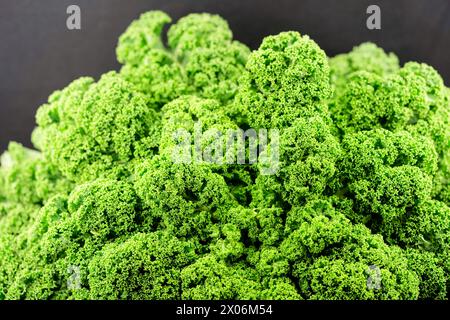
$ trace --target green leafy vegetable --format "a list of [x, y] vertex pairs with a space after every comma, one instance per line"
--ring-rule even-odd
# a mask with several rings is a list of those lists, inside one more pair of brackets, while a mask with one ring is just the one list
[[242, 299], [449, 299], [450, 279], [450, 92], [436, 70], [425, 64], [409, 62], [401, 66], [397, 57], [368, 42], [330, 59], [310, 37], [291, 31], [265, 37], [257, 50], [252, 51], [234, 39], [227, 22], [217, 15], [192, 13], [169, 26], [165, 42], [163, 32], [172, 19], [162, 11], [150, 11], [134, 21], [120, 37], [116, 52], [122, 69], [104, 74], [98, 81], [86, 76], [53, 93], [37, 112], [32, 140], [36, 151], [13, 142], [0, 159], [0, 299]]

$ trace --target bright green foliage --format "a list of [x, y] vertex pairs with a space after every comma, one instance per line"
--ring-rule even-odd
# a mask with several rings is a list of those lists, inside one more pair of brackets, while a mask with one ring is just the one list
[[161, 11], [151, 11], [141, 15], [139, 19], [132, 22], [125, 32], [120, 36], [118, 45], [116, 51], [118, 61], [123, 64], [139, 65], [148, 53], [154, 50], [164, 50], [164, 45], [160, 36], [163, 28], [166, 24], [171, 22], [171, 18], [165, 13]]
[[154, 50], [146, 55], [143, 61], [139, 65], [125, 64], [122, 68], [120, 73], [123, 78], [135, 85], [136, 89], [144, 94], [153, 105], [160, 107], [181, 95], [189, 92], [187, 82], [187, 78], [180, 66], [172, 55], [166, 52], [159, 50]]
[[295, 288], [289, 280], [285, 279], [272, 279], [268, 280], [262, 279], [255, 270], [247, 267], [243, 263], [229, 264], [220, 260], [213, 255], [206, 255], [191, 265], [183, 269], [181, 275], [182, 281], [183, 299], [207, 300], [230, 299], [243, 299], [247, 300], [260, 299], [282, 299], [287, 300], [300, 298]]
[[449, 95], [440, 75], [430, 66], [413, 62], [406, 63], [402, 68], [395, 67], [396, 63], [393, 57], [380, 55], [381, 51], [377, 54], [370, 55], [376, 61], [381, 60], [377, 68], [359, 66], [351, 69], [352, 62], [345, 67], [342, 61], [358, 59], [364, 56], [356, 51], [331, 59], [330, 63], [338, 78], [345, 72], [347, 76], [333, 81], [337, 91], [329, 105], [335, 125], [338, 129], [342, 140], [343, 155], [338, 164], [342, 187], [339, 193], [353, 202], [352, 209], [345, 213], [352, 221], [365, 223], [373, 232], [382, 234], [387, 243], [399, 245], [408, 249], [409, 268], [416, 272], [420, 280], [420, 299], [445, 299], [448, 286], [449, 226], [448, 192], [449, 186], [450, 122]]
[[[370, 263], [372, 263], [370, 258], [362, 259], [362, 261], [354, 262], [349, 256], [346, 260], [338, 257], [319, 257], [312, 264], [306, 267], [302, 265], [298, 267], [298, 273], [300, 277], [309, 279], [301, 282], [302, 290], [307, 298], [313, 300], [371, 300], [375, 299], [386, 300], [391, 300], [416, 299], [418, 295], [417, 286], [419, 282], [415, 274], [411, 271], [406, 271], [407, 265], [404, 258], [389, 261], [392, 265], [386, 266], [391, 257], [386, 254], [386, 260], [379, 261], [383, 268], [380, 275], [382, 289], [371, 289], [367, 287], [367, 281], [379, 281], [377, 280], [371, 280], [371, 276], [377, 279], [377, 265], [372, 270]], [[373, 251], [377, 250], [378, 248], [357, 253], [371, 257]]]
[[259, 292], [259, 288], [258, 277], [254, 270], [248, 269], [242, 264], [229, 266], [224, 262], [219, 260], [213, 255], [207, 255], [197, 260], [196, 262], [182, 270], [181, 276], [182, 282], [182, 299], [203, 299], [207, 300], [230, 299], [256, 299]]
[[214, 98], [224, 102], [231, 100], [237, 92], [238, 88], [238, 80], [243, 72], [249, 51], [245, 45], [235, 41], [225, 47], [197, 49], [194, 54], [190, 55], [184, 67], [188, 78], [190, 82], [190, 87], [202, 97], [209, 98]]
[[68, 210], [71, 215], [71, 219], [78, 233], [100, 240], [104, 240], [117, 237], [127, 233], [134, 229], [135, 209], [137, 206], [137, 200], [133, 188], [128, 183], [111, 180], [100, 179], [77, 187], [71, 194], [68, 200]]
[[387, 130], [379, 129], [378, 130], [366, 131], [348, 135], [343, 139], [342, 144], [345, 154], [341, 164], [342, 174], [352, 180], [357, 178], [375, 174], [380, 170], [382, 166], [394, 167], [408, 165], [418, 167], [425, 173], [431, 176], [437, 171], [437, 155], [433, 147], [432, 141], [425, 137], [416, 137], [404, 131], [393, 133]]
[[329, 67], [326, 55], [315, 42], [307, 36], [302, 36], [296, 32], [283, 32], [278, 35], [265, 37], [259, 49], [250, 54], [246, 67], [246, 71], [240, 83], [240, 90], [238, 96], [238, 103], [247, 115], [250, 126], [254, 128], [281, 128], [291, 125], [297, 118], [319, 114], [326, 116], [326, 105], [321, 102], [329, 97], [330, 93]]
[[438, 158], [431, 139], [421, 136], [414, 136], [404, 131], [392, 132], [385, 130], [372, 130], [347, 135], [342, 142], [345, 156], [340, 163], [339, 170], [342, 176], [342, 184], [346, 186], [341, 193], [353, 200], [353, 209], [348, 216], [354, 221], [365, 223], [374, 232], [382, 234], [388, 243], [435, 253], [438, 260], [442, 263], [447, 259], [450, 251], [449, 243], [450, 239], [450, 212], [448, 206], [444, 203], [432, 199], [432, 179], [437, 169]]
[[405, 220], [405, 224], [398, 234], [399, 242], [407, 246], [420, 249], [434, 252], [439, 256], [450, 253], [450, 208], [443, 203], [435, 200], [429, 200], [416, 206], [410, 215]]
[[363, 69], [349, 74], [344, 85], [331, 101], [329, 105], [334, 122], [342, 137], [349, 133], [380, 128], [395, 131], [407, 130], [416, 136], [425, 136], [431, 138], [438, 155], [438, 165], [439, 169], [434, 177], [433, 194], [436, 198], [449, 203], [448, 190], [450, 175], [449, 165], [450, 143], [450, 96], [441, 77], [432, 67], [414, 62], [409, 62], [395, 72], [368, 72]]
[[[227, 114], [227, 110], [216, 100], [199, 98], [195, 96], [183, 96], [165, 105], [162, 109], [162, 131], [159, 151], [168, 157], [175, 163], [192, 163], [196, 164], [205, 163], [211, 167], [212, 171], [221, 174], [225, 179], [232, 192], [240, 202], [247, 202], [247, 194], [252, 181], [252, 174], [253, 170], [248, 164], [248, 157], [245, 152], [243, 133]], [[243, 162], [239, 162], [238, 156], [241, 151]]]
[[[204, 155], [211, 154], [211, 158], [209, 162], [226, 164], [226, 135], [228, 130], [236, 130], [238, 128], [230, 118], [224, 112], [223, 108], [218, 101], [210, 99], [204, 99], [193, 96], [183, 96], [165, 105], [162, 110], [162, 128], [160, 148], [160, 152], [172, 157], [174, 162], [191, 162], [200, 163], [208, 160]], [[223, 136], [219, 143], [216, 142], [218, 136]]]
[[195, 238], [202, 242], [211, 238], [219, 231], [217, 223], [222, 221], [223, 217], [230, 207], [236, 205], [236, 201], [230, 192], [222, 176], [212, 172], [207, 165], [174, 164], [171, 160], [163, 156], [157, 156], [150, 161], [144, 162], [138, 166], [134, 175], [137, 193], [149, 210], [149, 215], [144, 217], [144, 223], [150, 228], [156, 220], [161, 219], [161, 224], [167, 229], [179, 237], [188, 237]]
[[433, 253], [411, 249], [407, 249], [406, 252], [410, 269], [415, 271], [421, 281], [419, 287], [420, 292], [419, 299], [429, 299], [442, 300], [447, 298], [447, 279], [448, 275], [445, 274], [445, 270], [442, 265], [442, 261], [436, 258]]
[[232, 39], [232, 33], [226, 21], [219, 16], [202, 13], [198, 14], [190, 14], [182, 18], [168, 30], [168, 43], [171, 48], [175, 50], [175, 54], [183, 58], [191, 54], [194, 49], [201, 48], [208, 48], [219, 47], [228, 44]]
[[393, 53], [388, 54], [381, 48], [372, 43], [364, 43], [353, 48], [351, 52], [337, 55], [334, 57], [329, 59], [331, 82], [334, 88], [334, 94], [339, 95], [341, 90], [345, 87], [351, 74], [357, 71], [366, 71], [381, 76], [391, 74], [398, 71], [400, 67], [397, 56]]
[[439, 165], [439, 169], [436, 174], [434, 179], [435, 183], [433, 186], [434, 190], [433, 194], [435, 194], [436, 198], [444, 202], [448, 205], [450, 205], [450, 152], [446, 151], [448, 152], [440, 159]]
[[40, 108], [37, 115], [38, 128], [36, 145], [42, 150], [43, 154], [71, 180], [81, 182], [102, 176], [117, 177], [125, 175], [128, 168], [128, 162], [136, 158], [152, 156], [156, 151], [159, 143], [160, 127], [160, 117], [142, 94], [136, 92], [133, 86], [124, 80], [113, 71], [102, 76], [96, 84], [89, 79], [85, 78], [78, 79], [62, 91], [54, 93], [49, 99], [49, 103]]
[[354, 201], [354, 209], [361, 214], [359, 222], [367, 223], [376, 232], [381, 232], [388, 240], [399, 232], [398, 228], [403, 228], [402, 222], [409, 215], [412, 208], [419, 203], [425, 201], [431, 197], [432, 177], [436, 169], [437, 156], [431, 141], [424, 137], [415, 137], [406, 132], [402, 131], [395, 133], [385, 130], [373, 130], [347, 135], [342, 142], [344, 156], [340, 164], [340, 171], [343, 180], [343, 184], [347, 186], [343, 192]]
[[40, 205], [54, 194], [61, 193], [66, 193], [70, 190], [72, 186], [70, 182], [63, 178], [57, 167], [45, 161], [41, 153], [34, 150], [28, 149], [17, 143], [11, 142], [7, 151], [1, 157], [0, 175], [2, 179], [0, 190], [2, 195], [8, 201], [22, 204], [26, 206], [32, 204]]
[[273, 151], [279, 149], [279, 160], [268, 161], [268, 165], [262, 162], [259, 166], [272, 168], [276, 173], [272, 175], [260, 175], [257, 179], [253, 199], [255, 203], [263, 203], [272, 198], [278, 204], [286, 202], [293, 206], [304, 203], [307, 199], [316, 197], [328, 192], [336, 186], [336, 162], [340, 154], [340, 148], [338, 140], [333, 135], [327, 123], [320, 117], [312, 117], [310, 118], [300, 118], [293, 122], [291, 126], [282, 130], [279, 140], [271, 144], [266, 150], [268, 160]]
[[320, 47], [306, 35], [292, 31], [266, 37], [254, 52], [235, 40], [226, 21], [217, 15], [194, 13], [169, 26], [166, 40], [162, 32], [172, 19], [162, 11], [150, 11], [132, 23], [120, 38], [116, 53], [122, 70], [105, 73], [98, 81], [84, 76], [52, 94], [36, 115], [37, 124], [32, 139], [37, 152], [12, 142], [0, 159], [0, 300], [9, 299], [265, 299], [358, 299], [449, 299], [450, 279], [450, 89], [444, 86], [441, 76], [430, 66], [410, 61], [401, 67], [396, 56], [366, 42], [349, 52], [329, 59]]
[[301, 296], [298, 292], [295, 286], [290, 279], [286, 278], [276, 278], [272, 279], [268, 278], [270, 279], [264, 281], [264, 288], [260, 294], [259, 299], [268, 300], [302, 300]]
[[[0, 179], [0, 233], [4, 239], [0, 244], [0, 251], [7, 250], [3, 254], [11, 255], [15, 257], [20, 250], [16, 248], [16, 237], [25, 232], [29, 225], [34, 219], [43, 204], [52, 196], [59, 193], [68, 194], [72, 187], [72, 183], [63, 177], [57, 168], [45, 160], [40, 152], [28, 149], [17, 143], [10, 143], [8, 150], [1, 156]], [[0, 259], [5, 267], [11, 264], [15, 265], [17, 262], [16, 258], [11, 259], [15, 261], [8, 262], [11, 258]]]
[[[66, 298], [75, 297], [85, 297], [86, 291], [87, 264], [92, 256], [108, 242], [125, 234], [130, 234], [138, 227], [135, 209], [137, 199], [128, 183], [110, 180], [100, 179], [78, 186], [69, 197], [55, 196], [42, 208], [31, 224], [29, 229], [19, 235], [18, 241], [23, 248], [13, 282], [7, 290], [6, 298], [11, 299], [25, 298], [30, 299]], [[71, 288], [69, 285], [73, 271], [76, 272], [77, 287]]]
[[227, 220], [233, 225], [246, 234], [251, 245], [256, 245], [260, 244], [270, 246], [279, 243], [283, 238], [283, 209], [274, 207], [270, 208], [251, 208], [235, 207], [237, 208], [232, 208], [228, 214], [229, 216]]
[[436, 71], [427, 65], [411, 62], [402, 67], [398, 72], [384, 76], [364, 71], [355, 72], [349, 75], [347, 83], [330, 107], [337, 126], [345, 133], [360, 130], [369, 130], [379, 127], [391, 130], [403, 129], [414, 130], [415, 126], [419, 128], [426, 123], [432, 127], [428, 129], [429, 134], [435, 139], [440, 151], [444, 142], [440, 136], [448, 136], [449, 129], [438, 125], [433, 122], [440, 121], [448, 124], [448, 119], [435, 119], [434, 114], [443, 112], [441, 108], [448, 108], [448, 99], [442, 79]]
[[30, 224], [29, 229], [25, 231], [16, 238], [16, 247], [22, 248], [15, 256], [16, 270], [10, 277], [8, 286], [5, 289], [6, 299], [46, 299], [59, 297], [63, 299], [69, 297], [62, 279], [61, 270], [57, 263], [62, 261], [57, 258], [68, 249], [71, 245], [66, 236], [62, 237], [63, 221], [67, 217], [66, 204], [66, 197], [60, 196], [55, 196], [46, 203]]
[[118, 61], [124, 65], [120, 73], [128, 81], [134, 84], [137, 90], [145, 94], [152, 103], [159, 107], [187, 91], [186, 79], [181, 68], [176, 59], [166, 48], [161, 37], [162, 29], [166, 24], [171, 22], [171, 18], [166, 13], [159, 11], [152, 11], [141, 15], [139, 19], [132, 22], [125, 32], [121, 35], [116, 51]]
[[22, 204], [15, 202], [0, 202], [0, 234], [11, 235], [16, 235], [23, 231], [28, 225], [32, 219], [33, 216], [36, 215], [40, 208], [40, 205], [30, 204]]
[[[11, 285], [20, 263], [20, 259], [18, 256], [19, 249], [17, 246], [17, 239], [15, 235], [6, 233], [2, 229], [0, 232], [0, 259], [1, 263], [0, 274], [0, 300], [5, 300], [8, 290]], [[2, 225], [4, 224], [3, 219], [0, 222]]]
[[387, 246], [380, 236], [371, 234], [369, 230], [361, 225], [354, 225], [339, 212], [332, 207], [329, 202], [320, 200], [309, 203], [304, 207], [295, 207], [287, 214], [286, 229], [288, 235], [281, 245], [281, 251], [293, 265], [293, 274], [299, 278], [300, 291], [306, 298], [313, 299], [415, 299], [418, 294], [418, 278], [412, 270], [408, 270], [407, 259], [400, 248]]

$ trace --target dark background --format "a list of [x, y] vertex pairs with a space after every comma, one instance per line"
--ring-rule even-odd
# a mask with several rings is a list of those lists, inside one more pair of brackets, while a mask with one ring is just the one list
[[[65, 86], [79, 76], [87, 75], [97, 77], [104, 72], [119, 67], [115, 59], [115, 47], [118, 37], [131, 21], [147, 10], [158, 9], [166, 11], [175, 20], [191, 12], [203, 12], [218, 13], [228, 20], [236, 38], [256, 49], [264, 36], [288, 30], [297, 30], [312, 37], [331, 56], [337, 53], [349, 51], [353, 46], [365, 41], [373, 41], [387, 50], [397, 53], [402, 62], [413, 60], [425, 62], [436, 68], [445, 78], [446, 84], [450, 86], [450, 0], [279, 0], [275, 1], [261, 0], [71, 0], [0, 0], [0, 151], [4, 150], [11, 139], [30, 146], [29, 136], [34, 126], [34, 114], [39, 105], [45, 102], [50, 92]], [[381, 6], [382, 30], [367, 30], [366, 25], [366, 9], [371, 3]], [[71, 4], [80, 5], [82, 30], [66, 30], [66, 8]]]

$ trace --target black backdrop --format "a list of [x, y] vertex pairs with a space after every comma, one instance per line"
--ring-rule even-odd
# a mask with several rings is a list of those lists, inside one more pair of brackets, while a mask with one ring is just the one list
[[[402, 61], [415, 60], [431, 64], [445, 77], [446, 84], [450, 86], [450, 0], [444, 0], [210, 0], [28, 0], [0, 0], [0, 151], [6, 148], [8, 141], [15, 140], [30, 146], [29, 136], [34, 126], [34, 115], [38, 106], [45, 102], [51, 91], [63, 87], [78, 76], [87, 75], [96, 77], [108, 70], [118, 68], [114, 51], [117, 39], [129, 23], [144, 11], [155, 9], [164, 10], [176, 19], [191, 12], [205, 12], [218, 13], [228, 20], [236, 38], [256, 49], [264, 36], [287, 30], [297, 30], [314, 38], [329, 55], [347, 51], [360, 42], [372, 40], [387, 50], [396, 52]], [[82, 30], [70, 31], [66, 28], [66, 9], [72, 3], [81, 7]], [[381, 9], [382, 30], [371, 30], [366, 29], [366, 8], [371, 4], [378, 4]]]

